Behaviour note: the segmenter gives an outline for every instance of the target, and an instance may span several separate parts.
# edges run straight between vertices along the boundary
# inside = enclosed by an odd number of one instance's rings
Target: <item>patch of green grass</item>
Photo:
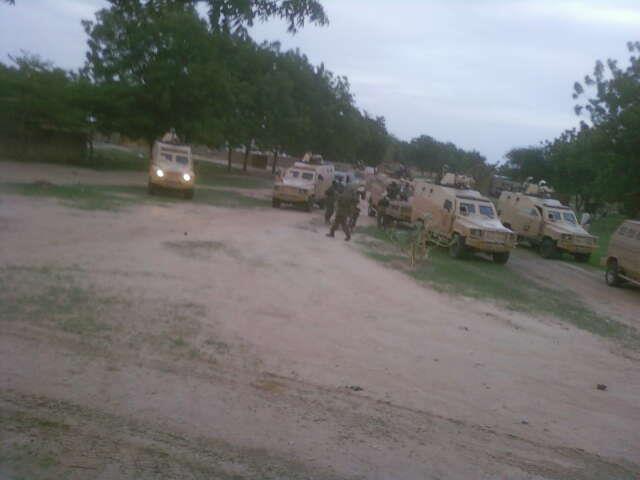
[[[626,218],[625,216],[617,214],[613,215],[608,215],[607,217],[599,218],[593,221],[590,231],[591,234],[598,237],[598,246],[591,256],[589,263],[594,266],[601,268],[600,261],[606,254],[611,237],[614,232]]]
[[[35,197],[49,197],[56,198],[64,204],[76,208],[86,210],[116,210],[123,207],[127,200],[110,194],[99,187],[84,185],[55,185],[44,182],[35,182],[33,183],[22,183],[4,184],[0,185],[0,191]]]
[[[162,194],[153,196],[148,195],[146,187],[142,186],[111,186],[78,184],[66,185],[55,185],[45,182],[34,182],[32,183],[8,183],[0,184],[0,193],[4,192],[35,197],[47,197],[57,199],[65,205],[84,210],[96,210],[117,211],[137,203],[155,203],[186,202],[179,196],[179,192],[168,191]],[[266,208],[270,206],[269,200],[265,199],[250,197],[234,191],[206,189],[197,189],[193,203],[232,208],[249,208],[262,207]]]
[[[390,233],[372,227],[358,228],[358,232],[377,241],[360,242],[366,254],[375,260],[394,266],[398,266],[418,282],[428,284],[438,291],[472,298],[496,301],[511,310],[554,317],[570,323],[579,328],[601,336],[618,339],[628,346],[640,349],[640,332],[624,324],[594,312],[581,302],[572,292],[547,288],[536,283],[508,265],[500,265],[479,256],[470,256],[462,261],[450,258],[446,250],[435,247],[430,250],[429,259],[413,269],[409,268],[408,259],[401,251],[409,244],[412,233],[405,231]]]
[[[195,164],[196,184],[218,187],[254,189],[272,188],[273,182],[271,178],[252,175],[244,173],[229,173],[225,167],[210,162],[196,161]]]
[[[149,155],[143,153],[112,146],[104,145],[95,148],[92,158],[81,162],[76,163],[75,165],[101,171],[138,171],[143,172],[148,170],[149,166]]]

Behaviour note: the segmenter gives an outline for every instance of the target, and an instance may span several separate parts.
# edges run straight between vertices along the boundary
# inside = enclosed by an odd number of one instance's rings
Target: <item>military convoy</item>
[[[327,190],[334,180],[335,170],[332,164],[324,162],[321,156],[308,154],[299,162],[295,162],[293,166],[286,170],[282,176],[276,180],[273,189],[272,204],[274,208],[278,208],[283,204],[289,204],[301,206],[307,211],[311,211],[316,204],[323,206]]]
[[[551,198],[553,191],[543,182],[527,185],[524,192],[518,193],[503,191],[498,201],[498,212],[504,225],[516,232],[519,238],[538,248],[542,258],[553,258],[564,252],[571,254],[578,262],[587,262],[591,254],[597,248],[597,238],[590,234],[578,223],[575,213],[567,206],[555,199]]]
[[[461,258],[467,253],[480,252],[490,254],[496,263],[504,264],[508,261],[511,251],[516,245],[516,234],[501,224],[492,201],[471,188],[472,180],[468,177],[447,173],[443,177],[439,185],[426,183],[419,185],[412,199],[412,207],[414,214],[425,219],[425,231],[430,241],[435,244],[448,247],[450,255],[454,258]]]
[[[490,254],[496,263],[504,264],[508,261],[510,252],[516,246],[516,235],[501,224],[492,202],[471,188],[473,181],[469,177],[446,173],[438,184],[421,181],[411,181],[400,179],[394,179],[382,174],[370,182],[370,190],[369,209],[370,215],[385,215],[384,224],[391,222],[410,224],[424,223],[425,233],[429,242],[449,248],[450,255],[455,258],[462,258],[468,253],[481,252]],[[382,198],[386,200],[383,207]]]

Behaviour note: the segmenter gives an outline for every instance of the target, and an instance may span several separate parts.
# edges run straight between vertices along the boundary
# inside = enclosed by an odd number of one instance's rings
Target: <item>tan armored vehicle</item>
[[[293,166],[286,170],[282,176],[276,180],[273,190],[272,204],[274,208],[278,208],[284,203],[303,206],[306,211],[311,211],[315,204],[323,205],[327,190],[333,182],[335,171],[333,165],[324,162],[321,156],[317,155],[312,156],[307,153],[301,162],[295,162]]]
[[[450,255],[454,258],[461,258],[468,252],[481,252],[491,254],[496,263],[504,264],[509,260],[510,251],[516,246],[516,235],[501,223],[491,201],[470,187],[472,180],[468,177],[448,173],[443,176],[440,186],[424,182],[418,186],[412,199],[413,215],[425,217],[425,232],[432,243],[448,247]]]
[[[580,226],[573,211],[569,207],[550,197],[553,191],[543,182],[536,185],[532,184],[527,185],[523,193],[503,192],[498,201],[498,211],[501,219],[505,226],[513,230],[521,238],[538,247],[542,258],[552,258],[562,251],[572,254],[578,262],[586,262],[597,246],[597,238],[591,235]]]
[[[381,199],[386,195],[390,205],[384,209],[386,216],[395,221],[406,223],[414,223],[418,218],[413,211],[411,203],[411,197],[413,194],[413,183],[405,179],[400,179],[391,177],[383,173],[379,173],[368,181],[368,189],[370,193],[368,211],[370,216],[375,217],[381,209],[378,205]]]
[[[616,286],[621,284],[627,282],[640,286],[640,221],[636,220],[627,220],[619,227],[611,237],[606,256],[603,261],[606,266],[606,272],[605,276],[606,282],[609,286]]]
[[[194,195],[194,186],[195,178],[191,150],[190,146],[168,141],[156,141],[153,146],[148,179],[148,190],[150,194],[154,194],[161,188],[167,188],[181,191],[185,198],[191,199]]]

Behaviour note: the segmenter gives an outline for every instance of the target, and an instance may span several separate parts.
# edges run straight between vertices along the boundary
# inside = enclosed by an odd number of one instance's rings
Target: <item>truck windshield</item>
[[[561,221],[562,218],[560,212],[555,210],[548,210],[547,213],[548,219],[554,221]]]
[[[176,162],[181,165],[187,165],[188,163],[188,157],[186,156],[180,155],[176,155],[175,158]]]
[[[314,174],[309,172],[306,172],[302,173],[302,179],[309,181],[312,181],[314,178]]]
[[[492,219],[495,217],[495,214],[493,206],[488,204],[479,204],[479,211],[480,215],[485,216]]]
[[[463,215],[479,215],[484,216],[490,218],[494,218],[495,214],[493,207],[489,204],[480,203],[476,204],[472,203],[462,202],[460,204],[460,213]]]
[[[577,224],[577,221],[575,215],[571,212],[563,212],[562,214],[564,221],[574,224]]]
[[[300,174],[300,171],[294,170],[289,170],[287,174],[287,177],[294,178],[299,178]]]

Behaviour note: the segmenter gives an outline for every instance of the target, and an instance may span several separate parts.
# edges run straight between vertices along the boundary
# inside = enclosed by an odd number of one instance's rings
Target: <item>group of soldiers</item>
[[[343,186],[335,180],[326,192],[325,217],[325,223],[331,225],[328,237],[334,237],[337,229],[341,227],[345,234],[345,240],[349,241],[351,237],[351,233],[355,227],[360,213],[359,204],[359,195],[356,189]],[[331,219],[334,214],[336,213],[332,224]]]

